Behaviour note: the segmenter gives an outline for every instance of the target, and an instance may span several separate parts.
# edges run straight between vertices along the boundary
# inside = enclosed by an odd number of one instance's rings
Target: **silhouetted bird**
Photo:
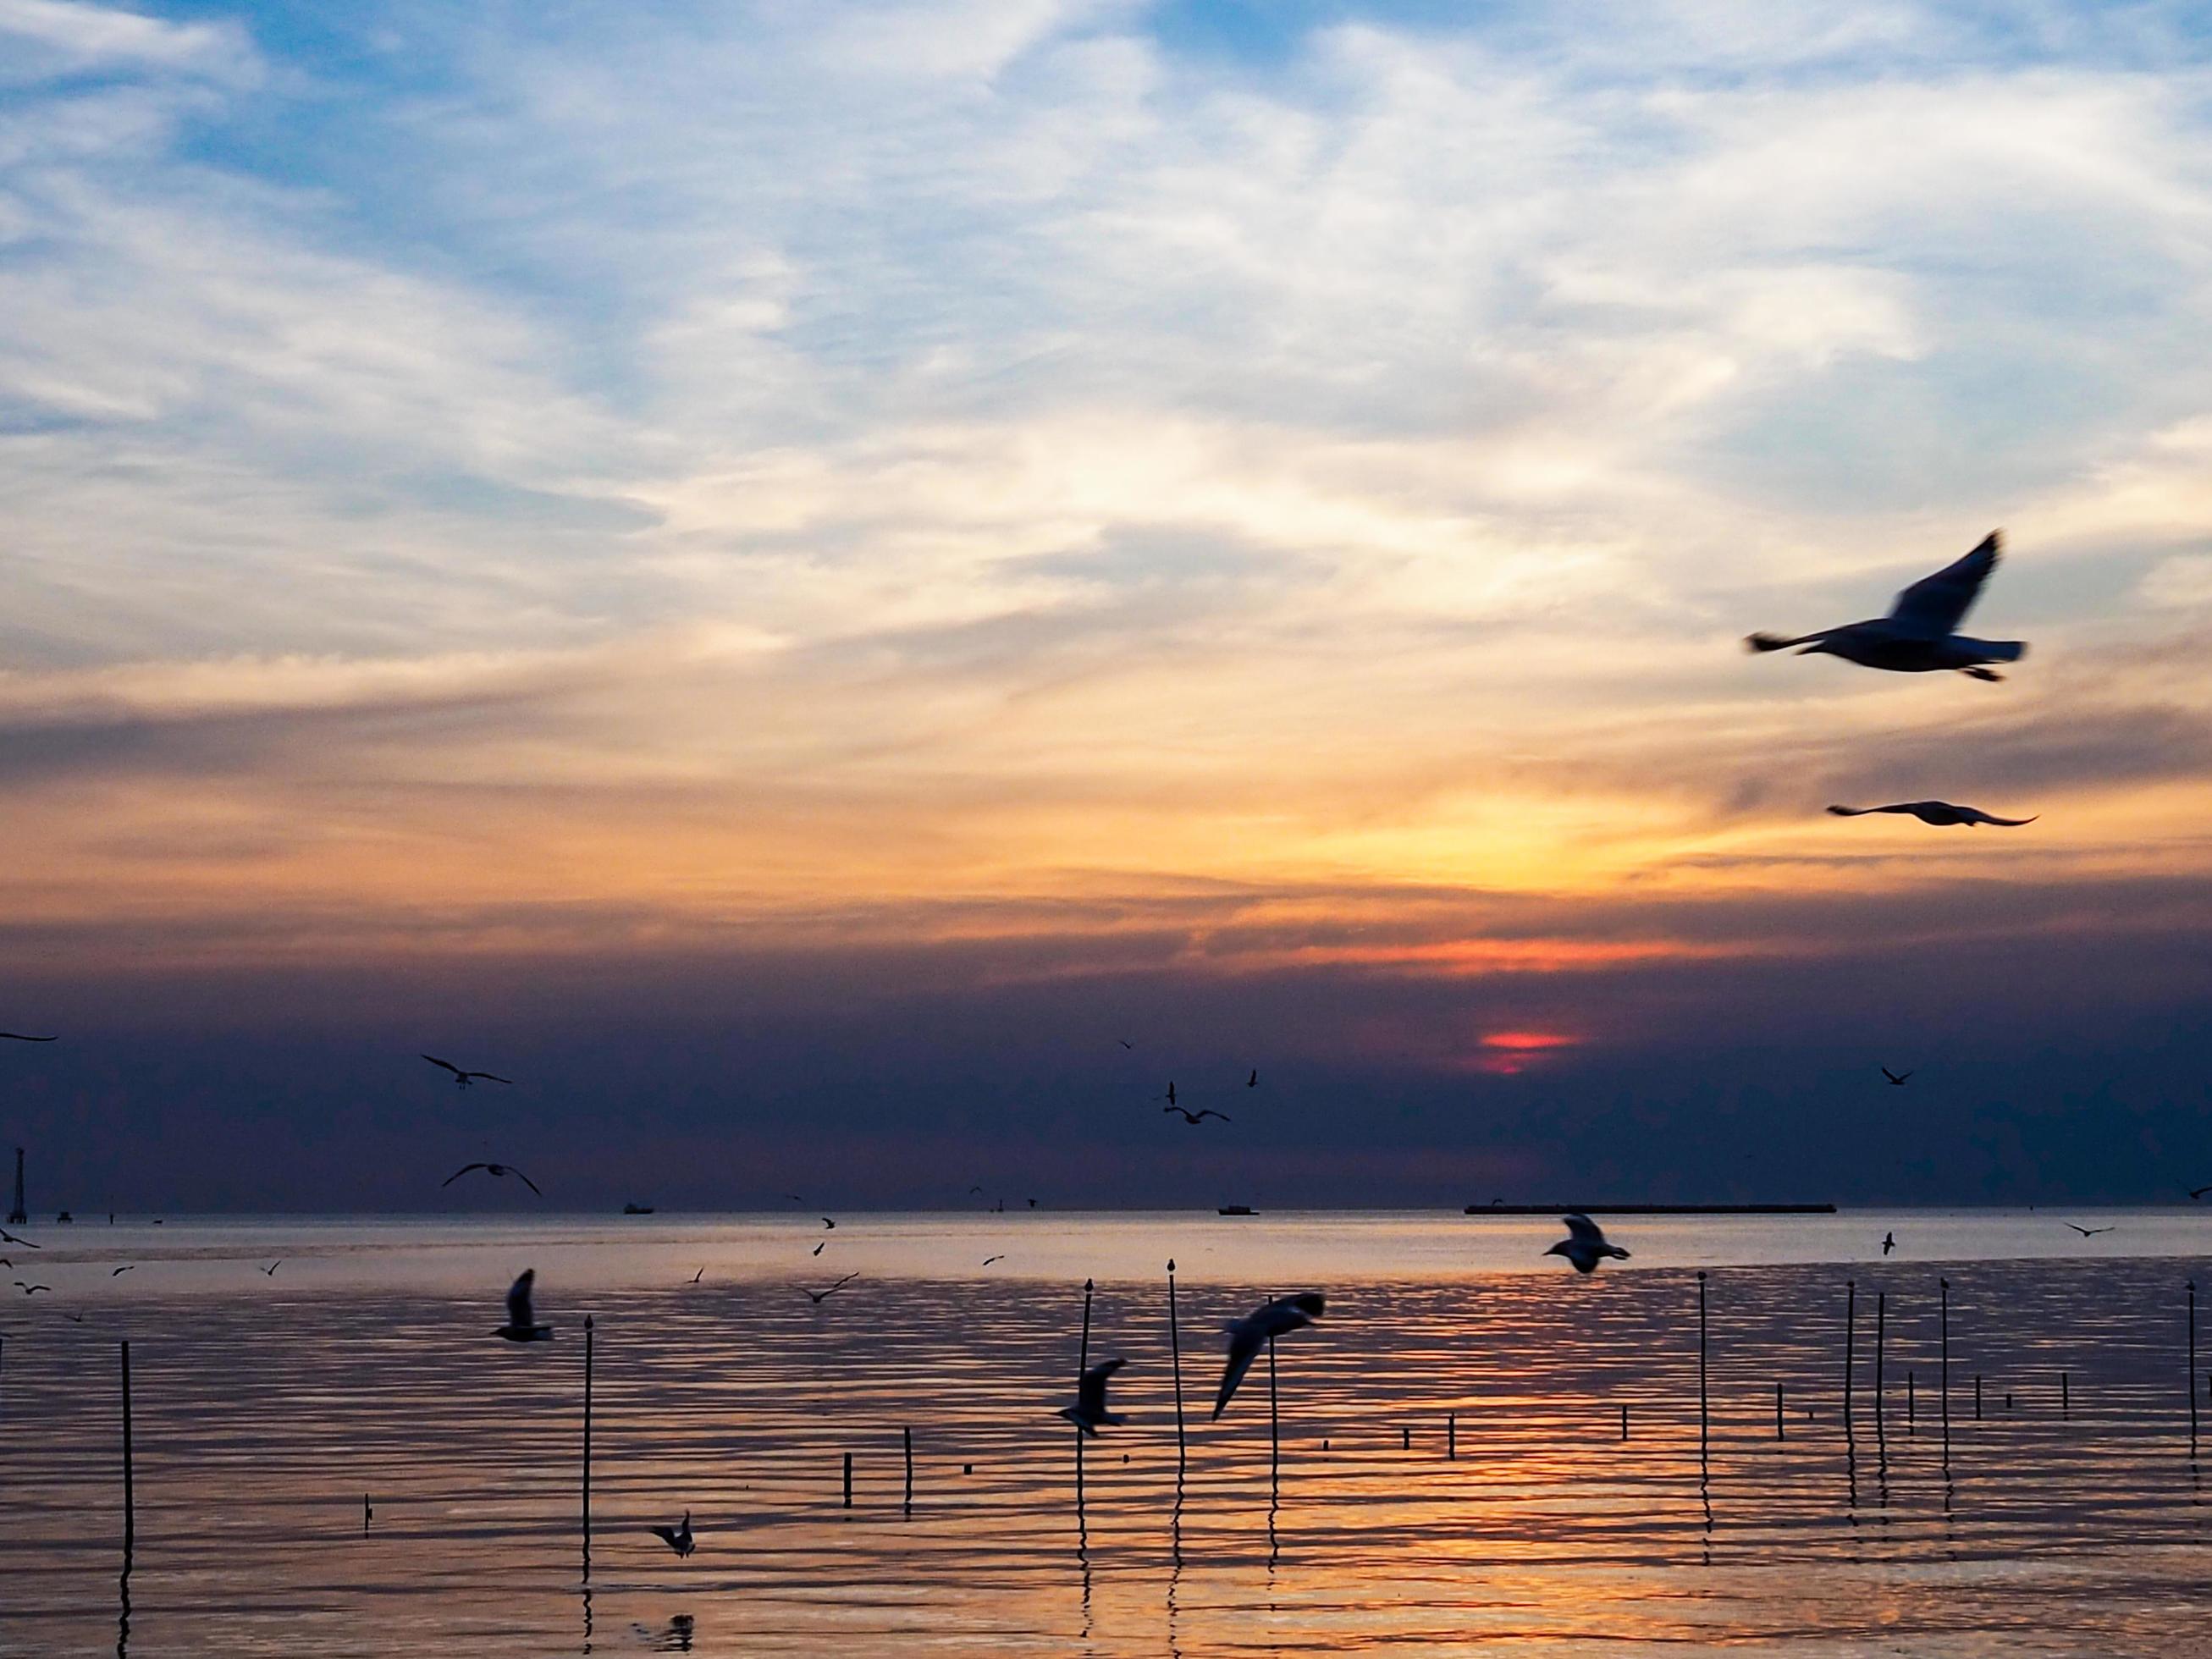
[[[1573,1212],[1561,1218],[1569,1230],[1570,1237],[1552,1245],[1544,1254],[1566,1257],[1579,1273],[1589,1274],[1595,1270],[1602,1258],[1629,1259],[1630,1252],[1607,1242],[1601,1228],[1585,1214]]]
[[[14,1282],[15,1287],[23,1291],[27,1297],[42,1292],[51,1293],[51,1287],[43,1284],[27,1284],[21,1280]]]
[[[2065,1223],[2068,1226],[2085,1238],[2090,1237],[2115,1230],[2115,1226],[2112,1225],[2093,1228],[2085,1228],[2073,1223]]]
[[[1902,814],[1912,816],[1934,827],[1977,826],[1985,824],[2003,827],[2021,827],[2038,820],[2033,817],[2016,820],[1999,817],[1973,807],[1931,799],[1890,804],[1870,808],[1856,808],[1832,804],[1826,810],[1832,815],[1848,817],[1879,814]]]
[[[1994,531],[1978,546],[1949,566],[1901,591],[1886,617],[1846,624],[1791,638],[1757,632],[1747,637],[1747,647],[1758,653],[1802,646],[1799,654],[1828,653],[1873,668],[1906,673],[1955,670],[1981,680],[1996,681],[2002,678],[1982,665],[2020,660],[2027,648],[2023,642],[1985,641],[1959,635],[1954,631],[1999,561],[2002,532]]]
[[[111,1273],[111,1277],[118,1276],[126,1272],[133,1270],[135,1264],[126,1264],[113,1268]]]
[[[1180,1114],[1187,1123],[1194,1126],[1207,1117],[1217,1118],[1225,1122],[1233,1121],[1225,1114],[1212,1109],[1204,1109],[1195,1113],[1176,1105],[1170,1105],[1164,1108],[1164,1114]]]
[[[1323,1294],[1316,1291],[1299,1293],[1267,1303],[1241,1320],[1230,1322],[1225,1328],[1230,1338],[1227,1361],[1212,1415],[1217,1421],[1223,1413],[1262,1346],[1272,1339],[1306,1327],[1322,1316],[1324,1308]]]
[[[1001,1253],[986,1258],[981,1265],[987,1267],[995,1262],[1005,1259],[1005,1255]]]
[[[826,1245],[826,1239],[815,1246],[811,1253],[812,1256],[819,1257]]]
[[[2207,1192],[2212,1192],[2212,1184],[2190,1190],[2189,1196],[2192,1200],[2200,1200]],[[0,1237],[4,1237],[5,1234],[0,1234]]]
[[[1177,1098],[1176,1085],[1171,1079],[1168,1085],[1164,1098],[1170,1109],[1176,1106]]]
[[[1881,1253],[1886,1256],[1894,1252],[1896,1246],[1893,1232],[1887,1232],[1881,1244]]]
[[[535,1322],[532,1303],[535,1269],[526,1269],[514,1282],[507,1296],[507,1322],[492,1334],[514,1342],[532,1342],[552,1340],[553,1326]]]
[[[834,1230],[836,1224],[833,1219],[826,1217],[822,1217],[823,1224],[827,1230]]]
[[[1030,1209],[1036,1209],[1038,1205],[1038,1201],[1035,1197],[1026,1199],[1027,1206]]]
[[[679,1558],[686,1558],[692,1553],[696,1546],[690,1522],[690,1513],[687,1510],[679,1526],[653,1525],[648,1529],[669,1546]]]
[[[0,1039],[10,1040],[27,1042],[41,1043],[51,1042],[57,1040],[56,1036],[33,1036],[10,1032],[0,1031]]]
[[[701,1283],[704,1272],[703,1266],[695,1273],[693,1279],[690,1283],[696,1285]]]
[[[284,1259],[279,1259],[262,1270],[265,1276],[273,1277]]]
[[[443,1059],[424,1054],[420,1057],[453,1074],[459,1088],[466,1090],[475,1079],[487,1080],[512,1086],[512,1080],[487,1072],[465,1070]]]
[[[0,1242],[15,1244],[35,1249],[43,1248],[43,1246],[27,1239],[17,1237],[3,1228],[0,1228]]]
[[[983,1188],[979,1184],[972,1184],[968,1190],[969,1195],[987,1195]]]
[[[1132,1041],[1125,1039],[1116,1038],[1117,1043],[1126,1050],[1133,1050],[1135,1046]]]
[[[1886,1066],[1880,1067],[1888,1084],[1893,1086],[1903,1086],[1914,1073],[1911,1070],[1901,1074],[1891,1073]]]
[[[814,1304],[818,1305],[830,1296],[834,1294],[859,1276],[856,1272],[846,1275],[824,1290],[818,1291],[801,1287],[804,1292]]]
[[[1258,1078],[1256,1068],[1253,1068],[1250,1072],[1245,1086],[1249,1088],[1255,1088],[1258,1084]]]
[[[536,1194],[542,1197],[542,1192],[529,1177],[517,1168],[496,1163],[478,1162],[465,1165],[441,1182],[441,1188],[450,1186],[464,1176],[472,1171],[481,1170],[495,1178],[513,1175]]]
[[[1084,1434],[1096,1438],[1100,1425],[1120,1425],[1126,1419],[1107,1410],[1106,1396],[1109,1378],[1126,1363],[1121,1358],[1113,1358],[1085,1370],[1079,1379],[1077,1403],[1060,1409],[1057,1413],[1074,1423]]]

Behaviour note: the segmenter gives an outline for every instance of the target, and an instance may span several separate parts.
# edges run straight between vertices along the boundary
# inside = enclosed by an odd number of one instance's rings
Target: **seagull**
[[[784,1196],[787,1200],[795,1203],[804,1203],[803,1197],[799,1194],[787,1193]]]
[[[822,1253],[826,1243],[826,1240],[817,1243],[811,1253],[811,1255],[818,1257]]]
[[[1901,1074],[1893,1073],[1885,1066],[1878,1067],[1882,1073],[1888,1084],[1893,1086],[1903,1086],[1914,1073],[1911,1070]]]
[[[1116,1042],[1126,1050],[1133,1050],[1135,1044],[1132,1041],[1122,1038],[1117,1038]]]
[[[278,1259],[262,1270],[265,1276],[273,1277],[281,1265],[283,1259]]]
[[[1253,1068],[1249,1073],[1245,1086],[1249,1088],[1254,1088],[1257,1086],[1259,1082],[1256,1068]]]
[[[465,1165],[441,1182],[441,1189],[451,1185],[463,1176],[474,1170],[482,1170],[495,1178],[513,1175],[537,1195],[543,1197],[542,1192],[527,1176],[514,1167],[497,1163],[478,1162]]]
[[[819,1291],[801,1288],[814,1304],[818,1305],[830,1296],[835,1293],[859,1275],[857,1272],[845,1275],[829,1287]]]
[[[1176,1106],[1177,1098],[1176,1085],[1172,1079],[1169,1083],[1164,1098],[1171,1109]]]
[[[1078,1399],[1074,1405],[1060,1408],[1056,1413],[1073,1422],[1083,1433],[1096,1438],[1100,1425],[1119,1425],[1126,1420],[1121,1415],[1110,1413],[1106,1409],[1106,1395],[1110,1378],[1126,1362],[1116,1357],[1085,1370],[1079,1382]]]
[[[1550,1247],[1544,1254],[1562,1255],[1570,1260],[1577,1272],[1587,1275],[1595,1270],[1602,1258],[1629,1259],[1630,1252],[1607,1242],[1600,1227],[1585,1214],[1575,1212],[1562,1218],[1571,1236]]]
[[[2212,1184],[2191,1190],[2188,1196],[2193,1200],[2198,1200],[2205,1194],[2212,1191]],[[0,1233],[0,1237],[6,1237],[5,1233]]]
[[[836,1224],[834,1220],[825,1216],[822,1218],[823,1223],[826,1230],[834,1230]]]
[[[695,1273],[693,1279],[690,1283],[696,1285],[701,1283],[704,1272],[703,1266]]]
[[[972,1184],[968,1190],[969,1195],[987,1195],[983,1188],[979,1184]]]
[[[2065,1223],[2068,1226],[2085,1238],[2092,1237],[2099,1234],[2116,1230],[2115,1226],[2112,1225],[2093,1228],[2083,1228],[2075,1224]]]
[[[1881,1252],[1885,1257],[1895,1251],[1896,1245],[1893,1232],[1886,1232],[1881,1246]]]
[[[41,1292],[51,1292],[51,1287],[43,1284],[34,1285],[18,1280],[14,1282],[15,1287],[23,1291],[27,1297]]]
[[[37,1043],[51,1042],[57,1040],[56,1036],[33,1036],[0,1030],[0,1039]]]
[[[1213,1117],[1227,1122],[1231,1121],[1227,1115],[1211,1109],[1204,1109],[1194,1114],[1188,1109],[1171,1104],[1163,1109],[1165,1114],[1181,1114],[1187,1124],[1195,1126],[1206,1117]]]
[[[42,1245],[15,1235],[3,1228],[0,1228],[0,1242],[21,1245],[32,1249],[43,1249]]]
[[[1893,672],[1917,672],[1956,670],[1977,679],[1994,682],[2002,678],[1983,665],[2020,660],[2027,648],[2023,641],[1984,641],[1954,632],[1999,561],[2002,532],[1994,531],[1972,550],[1942,570],[1914,583],[1898,594],[1888,617],[1850,623],[1792,638],[1753,632],[1744,642],[1755,653],[1801,647],[1799,654],[1831,653],[1865,666]]]
[[[981,1266],[987,1267],[995,1262],[1005,1259],[1004,1254],[998,1254],[987,1258],[982,1261]]]
[[[1323,1315],[1324,1297],[1320,1291],[1308,1291],[1268,1302],[1242,1320],[1230,1322],[1225,1328],[1230,1338],[1226,1365],[1212,1416],[1218,1421],[1262,1346],[1275,1337],[1310,1325]]]
[[[135,1264],[127,1264],[117,1267],[112,1270],[111,1277],[117,1277],[126,1272],[133,1270]]]
[[[2002,827],[2021,827],[2036,821],[2039,815],[2020,819],[2002,818],[1975,807],[1929,799],[1897,803],[1862,809],[1832,804],[1826,810],[1831,815],[1849,817],[1885,813],[1911,815],[1934,827],[1977,826],[1984,824]]]
[[[690,1523],[690,1513],[687,1510],[680,1525],[675,1527],[655,1525],[649,1528],[650,1531],[668,1544],[679,1558],[686,1558],[695,1551],[695,1540]]]
[[[73,1322],[80,1324],[84,1323],[84,1316],[64,1311],[63,1316]]]
[[[552,1340],[553,1326],[535,1322],[532,1305],[534,1269],[526,1269],[515,1279],[507,1296],[507,1323],[493,1331],[495,1335],[514,1342],[532,1342]]]
[[[424,1054],[419,1056],[453,1074],[459,1088],[465,1090],[470,1087],[473,1080],[481,1079],[512,1085],[512,1080],[498,1075],[479,1071],[465,1071],[442,1059]]]

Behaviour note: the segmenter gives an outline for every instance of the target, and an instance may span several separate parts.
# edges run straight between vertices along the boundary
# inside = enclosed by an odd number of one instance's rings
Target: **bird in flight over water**
[[[1230,1340],[1225,1368],[1212,1416],[1217,1421],[1228,1406],[1261,1348],[1273,1339],[1310,1325],[1322,1316],[1325,1302],[1322,1292],[1310,1291],[1268,1302],[1243,1319],[1230,1322],[1225,1328]]]
[[[537,1195],[543,1197],[542,1192],[528,1176],[515,1167],[497,1163],[477,1162],[464,1166],[441,1182],[441,1188],[451,1186],[453,1182],[471,1171],[482,1170],[495,1178],[513,1175]]]
[[[1168,1085],[1164,1098],[1170,1109],[1174,1109],[1178,1102],[1176,1085],[1172,1079]]]
[[[1881,1244],[1881,1252],[1885,1257],[1894,1252],[1896,1246],[1893,1232],[1887,1232]]]
[[[1900,1073],[1893,1073],[1885,1066],[1879,1067],[1889,1085],[1893,1086],[1904,1086],[1909,1079],[1915,1073],[1911,1071]]]
[[[0,1242],[21,1245],[32,1249],[42,1249],[43,1246],[27,1239],[17,1237],[3,1228],[0,1228]]]
[[[135,1264],[126,1264],[114,1267],[111,1273],[111,1277],[117,1277],[126,1272],[133,1270]]]
[[[1831,804],[1826,810],[1833,816],[1850,817],[1887,813],[1911,815],[1934,827],[1974,827],[1984,824],[2002,827],[2021,827],[2037,821],[2037,817],[2013,819],[1997,817],[1975,807],[1929,799],[1859,808]]]
[[[465,1070],[443,1059],[424,1054],[420,1057],[453,1074],[459,1088],[465,1090],[470,1087],[474,1080],[487,1080],[512,1086],[512,1080],[487,1072]]]
[[[846,1275],[823,1291],[817,1291],[802,1287],[803,1291],[814,1304],[818,1305],[830,1296],[834,1294],[860,1275],[856,1272]]]
[[[821,1255],[826,1244],[826,1240],[817,1243],[811,1253],[811,1255],[817,1257]]]
[[[1132,1041],[1122,1038],[1116,1038],[1117,1043],[1126,1050],[1133,1050],[1135,1044]]]
[[[2190,1190],[2189,1196],[2192,1200],[2199,1200],[2207,1193],[2212,1193],[2212,1184]],[[0,1233],[0,1237],[6,1237],[5,1233]]]
[[[507,1323],[493,1331],[495,1335],[514,1342],[532,1342],[552,1340],[553,1326],[535,1322],[532,1298],[535,1269],[526,1269],[514,1282],[507,1296]]]
[[[1630,1252],[1607,1242],[1601,1228],[1588,1215],[1575,1212],[1562,1218],[1571,1237],[1554,1243],[1543,1254],[1562,1255],[1569,1260],[1579,1273],[1588,1274],[1595,1272],[1602,1258],[1629,1259]]]
[[[2115,1230],[2115,1225],[2111,1225],[2092,1228],[2085,1228],[2072,1223],[2064,1223],[2068,1226],[2085,1238],[2092,1237],[2100,1234]]]
[[[1164,1114],[1180,1114],[1188,1125],[1195,1126],[1206,1117],[1212,1117],[1226,1122],[1233,1121],[1226,1114],[1210,1109],[1203,1109],[1194,1113],[1187,1109],[1171,1104],[1164,1108]]]
[[[648,1530],[666,1542],[679,1558],[686,1558],[694,1552],[695,1540],[690,1523],[690,1513],[687,1510],[679,1526],[653,1525]]]
[[[1253,1068],[1249,1073],[1245,1086],[1249,1088],[1256,1088],[1259,1081],[1256,1068]]]
[[[1076,1425],[1084,1434],[1097,1438],[1100,1425],[1119,1425],[1126,1420],[1121,1415],[1107,1411],[1106,1395],[1110,1377],[1126,1363],[1121,1358],[1113,1358],[1085,1370],[1079,1379],[1077,1402],[1061,1408],[1056,1413]]]
[[[1959,635],[1955,630],[2000,561],[2002,532],[1994,531],[1974,549],[1943,569],[1910,586],[1899,593],[1887,617],[1845,624],[1795,637],[1754,632],[1744,642],[1755,653],[1802,647],[1798,654],[1831,653],[1869,668],[1903,672],[1958,671],[1977,679],[1995,682],[2002,678],[1984,665],[2018,661],[2026,653],[2025,642],[1983,640]]]
[[[36,1036],[4,1031],[0,1031],[0,1039],[36,1043],[46,1043],[56,1041],[57,1037],[53,1035]]]
[[[1005,1255],[1001,1254],[997,1254],[985,1259],[981,1265],[986,1267],[1005,1259]]]
[[[836,1224],[834,1220],[825,1216],[822,1218],[823,1223],[826,1230],[834,1230]]]
[[[21,1280],[14,1282],[15,1287],[21,1289],[28,1297],[42,1292],[51,1293],[51,1287],[43,1284],[28,1284]]]
[[[273,1277],[281,1265],[283,1259],[278,1259],[262,1270],[265,1276]]]

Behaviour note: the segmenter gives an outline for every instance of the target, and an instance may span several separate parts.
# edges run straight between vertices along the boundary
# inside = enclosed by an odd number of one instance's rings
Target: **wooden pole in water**
[[[1401,1425],[1401,1451],[1410,1451],[1410,1426]]]
[[[2061,1375],[2062,1395],[2062,1421],[2070,1418],[2070,1404],[2069,1388],[2068,1373],[2062,1370]]]
[[[1697,1274],[1698,1308],[1698,1399],[1701,1462],[1707,1455],[1709,1428],[1707,1397],[1707,1332],[1706,1273],[1700,1269]]]
[[[122,1437],[122,1468],[124,1487],[124,1547],[126,1562],[135,1548],[135,1497],[130,1346],[127,1340],[119,1345]]]
[[[1456,1413],[1448,1413],[1447,1422],[1447,1461],[1456,1461]]]
[[[910,1517],[913,1500],[914,1473],[912,1431],[910,1426],[902,1427],[902,1436],[904,1466],[904,1492],[902,1508],[906,1515]]]
[[[1886,1290],[1877,1293],[1877,1328],[1875,1374],[1875,1414],[1878,1442],[1886,1442],[1885,1397],[1886,1299]]]
[[[1907,1379],[1908,1397],[1907,1431],[1909,1437],[1917,1437],[1917,1374],[1912,1369],[1908,1368]]]
[[[591,1518],[591,1487],[593,1417],[594,1330],[593,1316],[587,1313],[585,1322],[584,1392],[581,1484],[581,1519],[583,1575],[587,1580],[590,1573]]]
[[[1844,1364],[1843,1389],[1843,1415],[1847,1443],[1855,1437],[1853,1407],[1856,1291],[1855,1280],[1847,1280],[1846,1339]]]
[[[1620,1407],[1620,1439],[1624,1443],[1629,1439],[1629,1409],[1627,1404],[1624,1403]]]
[[[2187,1282],[2187,1311],[2188,1389],[2190,1439],[2190,1456],[2192,1465],[2197,1459],[2198,1435],[2198,1407],[2196,1386],[2197,1364],[2196,1316],[2196,1290],[2192,1280]]]
[[[1268,1351],[1269,1363],[1271,1462],[1271,1486],[1278,1477],[1279,1461],[1279,1426],[1276,1365],[1273,1339],[1270,1336]]]
[[[1175,1275],[1176,1265],[1172,1258],[1167,1263],[1171,1352],[1173,1366],[1178,1449],[1178,1471],[1179,1476],[1188,1459],[1183,1395],[1180,1364],[1179,1336]]]
[[[1983,1378],[1981,1374],[1976,1374],[1974,1379],[1974,1420],[1981,1421],[1983,1414]]]
[[[1775,1415],[1776,1434],[1778,1441],[1787,1439],[1784,1421],[1784,1385],[1778,1380],[1775,1386]]]
[[[1939,1328],[1940,1335],[1940,1375],[1939,1396],[1944,1462],[1948,1468],[1950,1443],[1950,1430],[1948,1407],[1948,1279],[1939,1279],[1940,1303]]]
[[[842,1507],[848,1510],[853,1506],[853,1455],[848,1451],[843,1454],[842,1465],[843,1487]]]

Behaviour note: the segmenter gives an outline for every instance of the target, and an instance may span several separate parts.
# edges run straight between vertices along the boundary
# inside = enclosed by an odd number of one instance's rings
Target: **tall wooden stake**
[[[1447,1461],[1456,1461],[1456,1413],[1448,1413],[1447,1422]]]
[[[1271,1335],[1268,1341],[1270,1406],[1271,1471],[1271,1499],[1279,1485],[1279,1425],[1274,1342]]]
[[[911,1426],[902,1427],[902,1437],[904,1468],[904,1492],[902,1508],[905,1514],[909,1517],[912,1510],[914,1480],[913,1440]]]
[[[853,1455],[848,1451],[842,1455],[842,1508],[848,1510],[853,1506]]]
[[[2190,1456],[2192,1465],[2197,1460],[2198,1438],[2198,1407],[2196,1386],[2197,1366],[2196,1312],[2196,1290],[2193,1280],[2187,1283],[2187,1345],[2188,1355],[2187,1392],[2189,1405]]]
[[[1877,1294],[1877,1328],[1875,1372],[1875,1416],[1878,1442],[1886,1443],[1885,1400],[1886,1290]]]
[[[1940,1340],[1940,1377],[1939,1390],[1943,1461],[1948,1469],[1950,1449],[1950,1422],[1948,1408],[1948,1279],[1938,1279],[1941,1298],[1939,1322]]]
[[[135,1496],[130,1345],[127,1340],[120,1343],[119,1356],[122,1427],[122,1467],[124,1487],[124,1550],[127,1565],[135,1547]]]
[[[582,1576],[588,1581],[591,1567],[591,1491],[593,1419],[594,1328],[593,1317],[587,1313],[585,1322],[584,1392],[581,1482]]]
[[[1174,1378],[1178,1453],[1178,1474],[1180,1477],[1187,1461],[1187,1445],[1182,1384],[1180,1365],[1179,1334],[1174,1260],[1170,1259],[1167,1263],[1171,1352]]]
[[[1786,1431],[1784,1422],[1784,1386],[1778,1380],[1775,1387],[1775,1419],[1777,1437],[1778,1441],[1786,1439]]]
[[[1698,1306],[1698,1396],[1701,1464],[1707,1457],[1709,1440],[1706,1275],[1703,1269],[1697,1273]]]
[[[1847,1443],[1855,1440],[1855,1430],[1853,1408],[1856,1290],[1855,1280],[1847,1280],[1846,1339],[1844,1364],[1843,1387],[1843,1415]]]

